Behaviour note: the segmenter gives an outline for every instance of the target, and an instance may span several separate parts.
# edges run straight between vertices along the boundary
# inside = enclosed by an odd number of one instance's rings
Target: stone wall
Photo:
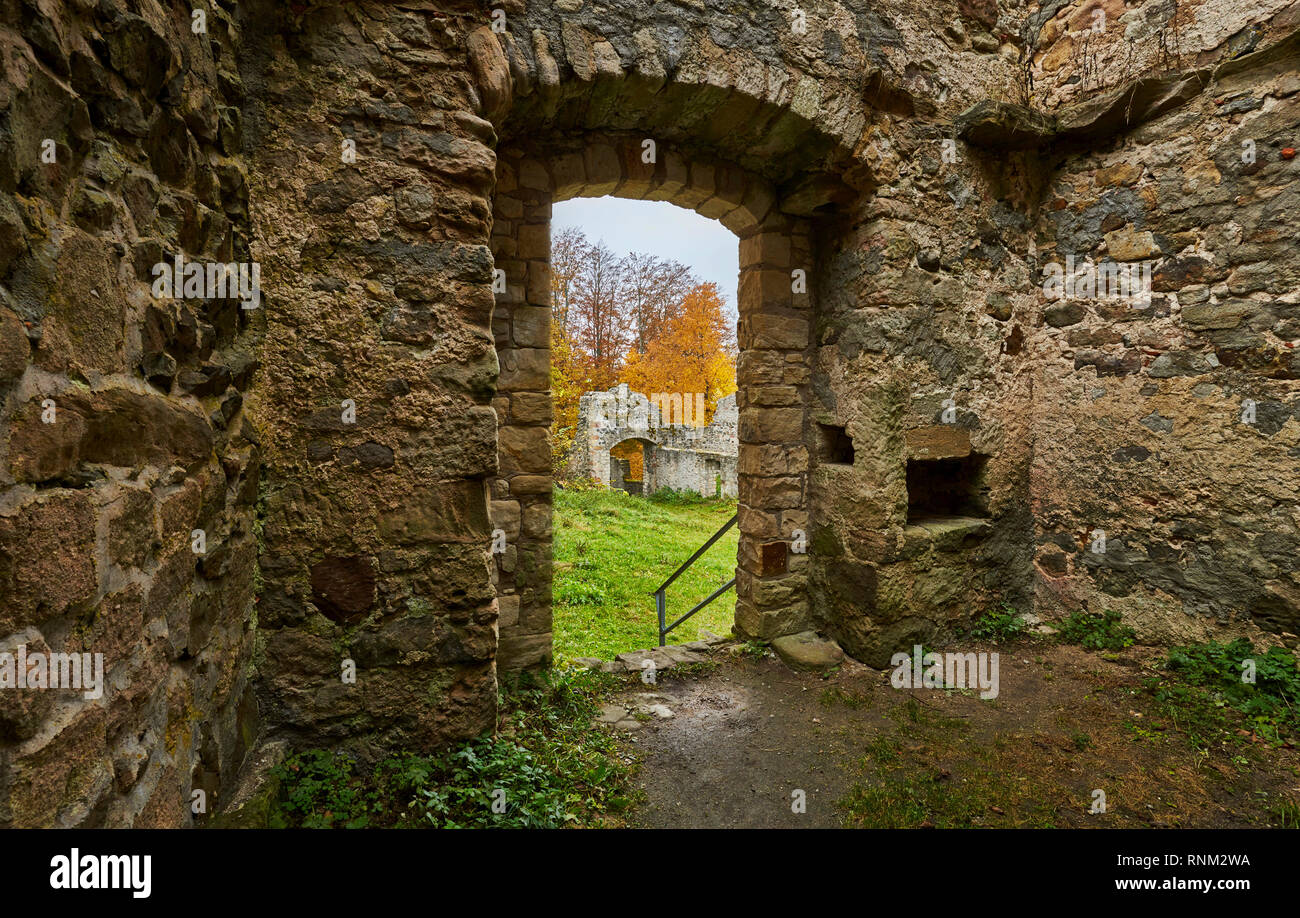
[[[1109,260],[1152,267],[1152,297],[1138,307],[1102,299],[1045,305],[1044,323],[1027,344],[1038,368],[1034,422],[1039,434],[1033,469],[1037,594],[1040,610],[1049,616],[1081,608],[1119,610],[1149,641],[1196,641],[1254,625],[1280,635],[1293,646],[1300,628],[1300,272],[1293,227],[1300,200],[1297,165],[1283,150],[1295,146],[1300,119],[1299,12],[1293,5],[1286,16],[1246,31],[1221,59],[1201,60],[1196,96],[1084,151],[1048,150],[1043,157],[1048,182],[1035,238],[1041,260]],[[1249,52],[1286,34],[1290,48]],[[1105,552],[1093,548],[1097,530],[1105,534]]]
[[[248,197],[241,145],[243,87],[235,63],[241,34],[226,5],[206,5],[206,32],[195,34],[190,2],[37,3],[8,0],[0,5],[0,613],[0,649],[6,652],[103,654],[104,688],[97,699],[76,690],[0,690],[0,826],[184,826],[214,810],[229,792],[257,729],[256,708],[247,689],[254,609],[254,524],[261,446],[242,403],[256,363],[265,310],[244,310],[236,298],[154,296],[155,263],[247,263],[250,259]]]
[[[255,408],[266,447],[265,500],[258,629],[258,691],[269,738],[345,746],[367,759],[394,748],[425,749],[492,728],[495,722],[497,605],[489,578],[488,478],[496,472],[497,421],[491,405],[499,372],[491,334],[492,266],[488,244],[496,135],[468,78],[466,45],[479,5],[329,4],[295,13],[278,2],[240,6],[250,21],[242,60],[250,93],[248,138],[255,255],[262,261],[268,326]]]
[[[687,421],[683,394],[653,399],[622,384],[605,392],[587,393],[580,396],[575,441],[565,471],[571,478],[595,480],[606,487],[622,488],[621,476],[616,476],[611,460],[610,450],[631,439],[642,444],[644,467],[642,493],[649,494],[668,488],[713,496],[720,486],[722,497],[737,497],[737,434],[738,412],[734,394],[720,399],[708,424],[703,423],[703,398],[691,398],[691,421]]]
[[[690,448],[681,449],[658,445],[646,450],[648,454],[642,492],[649,494],[666,489],[693,492],[705,497],[737,498],[738,492],[737,455],[733,453]]]
[[[1177,18],[1151,19],[1169,4],[1051,3],[1005,35],[1035,77],[1026,97],[1014,78],[996,98],[956,114],[952,129],[930,129],[916,118],[892,119],[873,155],[879,185],[828,238],[845,241],[819,271],[822,424],[845,427],[855,449],[853,463],[824,462],[814,472],[813,598],[821,625],[861,659],[882,663],[889,649],[950,630],[997,600],[1053,618],[1081,610],[1121,610],[1144,639],[1171,642],[1267,629],[1293,645],[1296,632],[1297,480],[1294,304],[1300,292],[1282,226],[1295,164],[1283,151],[1295,138],[1296,4],[1181,4]],[[1080,262],[1151,263],[1155,295],[1143,306],[1090,296],[1062,302],[1044,295],[1044,268],[1068,256]],[[909,519],[908,469],[919,461],[979,463],[969,483],[979,510],[914,524]],[[1079,32],[1101,8],[1119,27],[1094,38]],[[1240,423],[1245,399],[1257,406],[1256,424]],[[942,75],[943,61],[917,49],[923,62]],[[1098,529],[1110,537],[1104,553],[1091,550]],[[945,40],[961,54],[965,42],[951,30]],[[1249,139],[1255,161],[1242,160]]]

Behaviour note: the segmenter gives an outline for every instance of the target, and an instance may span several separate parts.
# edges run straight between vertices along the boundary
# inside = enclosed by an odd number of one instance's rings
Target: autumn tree
[[[564,227],[553,235],[551,249],[552,329],[558,328],[559,332],[567,338],[569,330],[569,319],[577,289],[576,281],[591,247],[583,232],[578,227]]]
[[[736,391],[734,337],[716,283],[697,283],[689,289],[676,309],[663,324],[662,330],[647,346],[645,353],[629,352],[621,377],[634,389],[647,394],[660,393],[704,394],[706,421],[711,418],[719,399]]]
[[[587,374],[598,388],[608,388],[616,382],[622,356],[630,340],[629,319],[623,300],[626,287],[620,260],[602,241],[588,247],[579,263],[579,269],[573,281],[573,294],[567,318],[568,333],[586,366]]]
[[[692,286],[698,282],[688,267],[676,261],[661,259],[652,255],[633,252],[624,258],[621,266],[624,277],[624,293],[635,339],[636,353],[644,354],[650,342],[658,336],[664,323],[682,301]]]
[[[711,417],[718,399],[735,390],[735,352],[732,328],[715,284],[703,284],[682,264],[639,252],[618,258],[603,242],[591,243],[578,228],[564,228],[553,236],[551,266],[552,310],[550,353],[554,417],[551,436],[553,468],[561,474],[576,433],[579,397],[588,392],[608,390],[621,381],[647,393],[704,393],[707,417]]]

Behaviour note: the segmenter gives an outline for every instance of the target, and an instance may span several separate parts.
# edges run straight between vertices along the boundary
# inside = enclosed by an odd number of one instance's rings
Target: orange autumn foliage
[[[705,422],[711,419],[719,399],[736,391],[736,355],[722,299],[714,282],[694,285],[685,295],[676,311],[667,317],[660,332],[647,346],[644,354],[631,350],[626,357],[621,379],[634,390],[650,395],[657,393],[680,393],[693,396],[703,392],[706,412]]]
[[[697,392],[704,396],[706,419],[711,417],[719,399],[736,390],[734,333],[716,284],[701,284],[684,264],[636,252],[619,259],[601,242],[591,243],[577,227],[559,230],[552,239],[551,274],[550,376],[554,411],[551,429],[552,467],[556,475],[563,475],[577,430],[579,398],[587,392],[608,390],[620,382],[648,395],[659,393],[687,397],[694,406]],[[640,456],[630,457],[638,468]]]

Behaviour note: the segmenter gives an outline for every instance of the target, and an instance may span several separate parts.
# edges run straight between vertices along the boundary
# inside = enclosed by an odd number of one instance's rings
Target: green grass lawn
[[[736,512],[736,502],[662,493],[650,498],[633,497],[621,491],[557,491],[554,502],[554,648],[557,658],[594,657],[609,659],[621,652],[656,646],[658,642],[653,590]],[[668,622],[673,621],[734,576],[738,541],[738,529],[734,527],[668,589]],[[726,636],[734,621],[735,594],[734,587],[668,635],[669,644],[697,640],[701,628]]]

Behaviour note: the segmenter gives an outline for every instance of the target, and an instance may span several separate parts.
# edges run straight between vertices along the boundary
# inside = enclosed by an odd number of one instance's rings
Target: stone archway
[[[293,50],[376,46],[363,71],[336,73],[323,57],[311,65],[316,95],[258,94],[253,113],[252,197],[259,212],[254,244],[270,304],[263,359],[285,372],[250,398],[265,428],[264,524],[259,541],[258,694],[268,734],[353,747],[368,756],[383,748],[426,746],[479,733],[493,722],[497,668],[537,664],[550,656],[551,527],[546,366],[549,221],[552,201],[579,194],[635,194],[681,204],[721,221],[740,236],[742,312],[739,410],[742,531],[739,619],[750,634],[775,634],[808,613],[802,557],[788,559],[782,535],[807,520],[810,294],[791,291],[793,269],[814,277],[812,225],[872,182],[855,151],[864,130],[863,73],[879,74],[859,37],[842,42],[831,60],[806,61],[778,10],[753,11],[771,26],[717,48],[714,11],[684,9],[649,22],[587,6],[571,16],[553,6],[506,1],[506,33],[494,32],[487,16],[455,18],[376,4],[384,45],[337,7],[321,8],[260,37],[249,79],[276,86],[296,66]],[[358,666],[357,686],[341,690],[337,672],[344,657]],[[641,159],[646,138],[656,142],[653,170]],[[506,532],[506,552],[492,556],[495,529]],[[497,268],[506,272],[506,293],[493,296]]]
[[[504,273],[504,292],[498,294],[493,326],[502,371],[496,406],[500,420],[500,476],[493,484],[493,523],[515,537],[514,552],[498,555],[498,601],[501,607],[499,665],[513,669],[548,660],[551,646],[551,562],[549,414],[549,257],[551,204],[571,197],[605,195],[672,202],[718,220],[740,238],[738,397],[740,536],[737,570],[737,629],[749,636],[771,638],[808,627],[807,574],[786,546],[808,523],[810,334],[813,300],[804,281],[813,264],[810,218],[782,212],[778,192],[767,179],[722,160],[632,134],[587,134],[577,143],[571,138],[550,145],[534,140],[500,149],[492,241],[496,268]]]
[[[652,449],[662,442],[661,432],[653,422],[652,407],[645,396],[631,392],[625,384],[603,393],[588,393],[580,398],[574,445],[567,463],[567,473],[573,477],[590,479],[607,486],[615,486],[612,459],[616,449],[628,443],[638,443],[644,454],[647,447]]]
[[[891,100],[865,42],[855,40],[803,66],[802,38],[792,33],[783,10],[759,10],[731,23],[745,34],[728,38],[714,28],[709,10],[679,12],[689,20],[608,23],[609,10],[529,4],[506,10],[508,29],[500,35],[485,27],[470,35],[471,62],[485,114],[500,128],[491,243],[495,267],[505,275],[505,291],[497,295],[492,327],[501,369],[497,399],[501,473],[491,486],[493,525],[518,535],[511,549],[499,557],[495,572],[500,612],[498,666],[517,669],[545,662],[551,653],[551,509],[549,467],[549,258],[551,205],[572,197],[607,195],[670,202],[718,220],[740,238],[738,407],[740,532],[737,571],[736,627],[749,636],[770,638],[809,626],[807,556],[787,551],[791,535],[808,527],[811,461],[816,445],[812,409],[814,224],[872,185],[870,171],[854,153],[867,120],[861,93],[869,87],[881,105]],[[709,34],[692,54],[685,54],[684,31],[700,26]]]

